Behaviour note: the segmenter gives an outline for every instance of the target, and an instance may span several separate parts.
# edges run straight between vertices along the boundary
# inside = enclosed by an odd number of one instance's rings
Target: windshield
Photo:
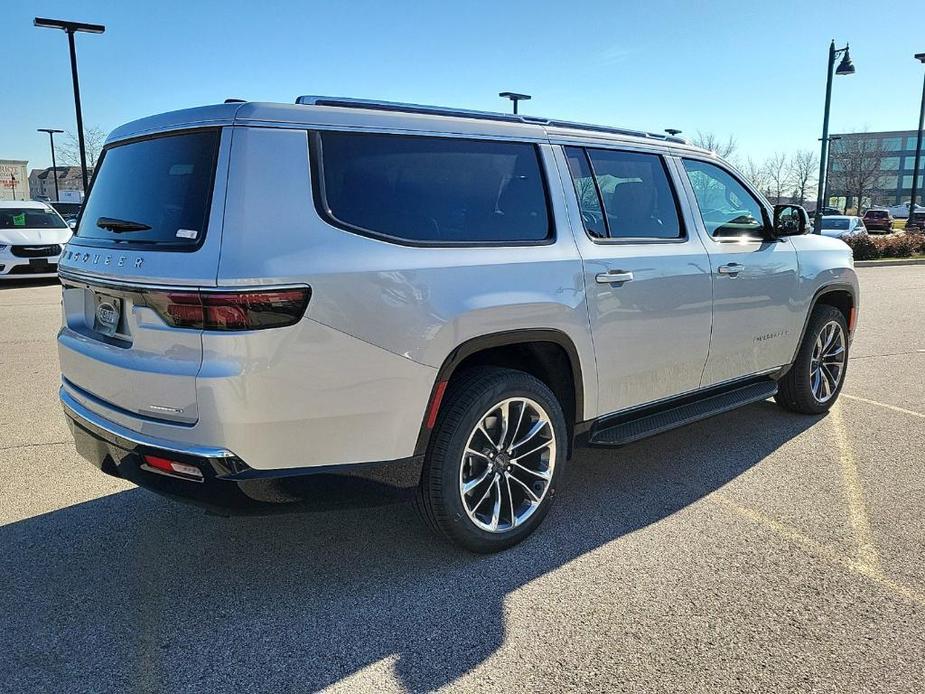
[[[80,218],[78,238],[104,240],[113,243],[140,243],[183,248],[197,247],[205,234],[220,132],[216,130],[204,130],[196,132],[152,138],[112,147],[105,151]]]
[[[25,229],[48,228],[67,228],[66,224],[55,211],[45,208],[1,208],[0,213],[0,229]]]
[[[823,217],[822,222],[822,229],[843,230],[849,230],[849,219],[843,219],[827,218]]]

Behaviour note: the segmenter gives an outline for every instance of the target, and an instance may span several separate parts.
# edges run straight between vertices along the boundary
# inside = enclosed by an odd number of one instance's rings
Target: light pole
[[[828,206],[828,179],[826,178],[823,191],[823,202],[824,206]],[[843,139],[841,135],[833,135],[828,137],[829,143]]]
[[[34,26],[42,28],[49,28],[60,29],[66,32],[68,37],[77,126],[83,189],[85,195],[88,187],[88,181],[84,135],[80,98],[76,53],[74,34],[79,32],[101,34],[106,30],[104,25],[75,22],[45,18],[34,17]]]
[[[854,73],[855,69],[850,58],[848,45],[841,49],[836,49],[834,40],[830,43],[827,67],[827,76],[823,126],[820,159],[820,166],[817,203],[816,207],[814,228],[819,230],[821,223],[821,212],[826,181],[828,146],[829,137],[828,133],[833,70],[836,58],[839,54],[843,54],[843,58],[834,73],[838,75],[849,75]]]
[[[11,190],[12,188],[11,198],[14,202],[16,199],[15,194],[15,190],[16,180],[15,175],[11,170],[10,174],[11,178]]]
[[[908,220],[913,220],[912,216],[915,211],[917,189],[923,134],[923,127],[925,127],[925,82],[923,82],[923,87],[918,126],[916,150],[915,154],[912,181],[909,214]],[[913,56],[925,65],[925,53],[920,53]]]
[[[518,114],[518,102],[521,100],[530,100],[532,95],[510,92],[499,92],[499,97],[510,99],[513,103],[513,114]]]
[[[55,133],[62,133],[64,130],[45,128],[41,128],[36,131],[49,133],[52,162],[52,169],[55,186],[55,200],[60,201],[58,186],[58,180],[56,166],[54,144],[53,138]]]

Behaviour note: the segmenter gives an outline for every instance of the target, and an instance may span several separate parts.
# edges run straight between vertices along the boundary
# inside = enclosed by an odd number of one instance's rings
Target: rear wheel
[[[797,412],[809,414],[819,414],[828,410],[835,402],[843,385],[848,362],[848,329],[844,316],[836,307],[821,305],[814,309],[805,335],[796,358],[790,370],[779,382],[779,390],[775,398],[782,407]]]
[[[471,551],[485,553],[498,551],[516,544],[533,532],[549,511],[565,462],[567,428],[561,406],[550,389],[535,377],[515,370],[487,367],[469,370],[451,384],[441,409],[419,487],[419,506],[426,521],[442,535]]]

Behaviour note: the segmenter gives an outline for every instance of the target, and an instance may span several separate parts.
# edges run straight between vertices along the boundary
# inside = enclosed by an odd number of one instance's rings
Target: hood
[[[39,228],[37,229],[0,229],[0,244],[11,245],[32,245],[65,244],[71,239],[72,231],[68,228]]]

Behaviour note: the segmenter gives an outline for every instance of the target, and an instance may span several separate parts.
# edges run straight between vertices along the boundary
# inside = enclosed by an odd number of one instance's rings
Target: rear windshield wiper
[[[143,223],[115,218],[105,217],[99,217],[95,223],[98,227],[118,233],[150,230],[152,227]]]

